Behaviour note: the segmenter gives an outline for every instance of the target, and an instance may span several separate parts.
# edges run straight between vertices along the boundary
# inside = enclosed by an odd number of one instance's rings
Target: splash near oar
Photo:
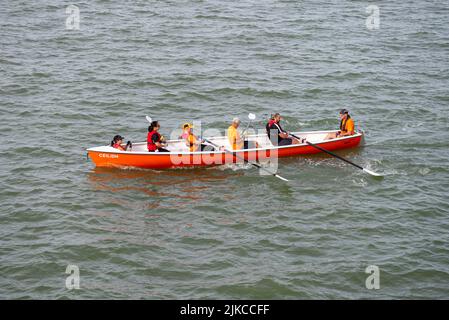
[[[328,154],[345,162],[360,169],[365,172],[373,176],[380,177],[382,177],[382,175],[367,169],[355,163],[336,154],[317,145],[310,142],[306,140],[305,142],[309,145],[312,146],[317,149]],[[291,136],[296,138],[298,139],[302,139],[297,136],[293,134],[290,133]]]
[[[288,182],[290,180],[288,180],[277,174],[270,171],[258,164],[245,159],[236,154],[236,152],[231,151],[225,148],[224,147],[224,151],[227,153],[231,154],[237,158],[258,168],[261,170],[266,172],[271,175],[284,181]],[[219,149],[221,147],[207,139],[203,139],[207,142],[215,147]]]

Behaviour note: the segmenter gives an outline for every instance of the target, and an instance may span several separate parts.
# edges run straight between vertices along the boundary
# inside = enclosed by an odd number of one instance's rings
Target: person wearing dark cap
[[[354,134],[355,132],[354,126],[354,122],[349,114],[349,111],[346,109],[342,109],[339,114],[340,116],[340,130],[336,132],[330,133],[325,137],[325,140],[333,139],[342,137],[346,136],[350,136]]]
[[[132,144],[131,141],[128,141],[125,147],[122,147],[122,142],[123,144],[124,137],[120,136],[121,135],[116,135],[111,142],[111,147],[115,148],[122,151],[127,151],[127,150],[132,148]]]

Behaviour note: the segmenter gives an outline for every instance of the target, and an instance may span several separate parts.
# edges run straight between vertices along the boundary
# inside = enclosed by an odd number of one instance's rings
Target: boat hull
[[[243,159],[253,161],[272,161],[278,158],[298,156],[320,153],[321,151],[307,144],[295,145],[257,149],[243,150],[237,151],[234,155],[222,151],[210,152],[172,152],[168,153],[158,152],[125,152],[110,148],[106,149],[96,148],[88,149],[88,155],[97,167],[116,167],[125,168],[129,167],[149,169],[164,169],[203,166],[210,166],[234,163],[242,163]],[[331,151],[352,148],[359,146],[363,138],[363,134],[357,134],[353,136],[318,142],[313,142],[321,147]]]

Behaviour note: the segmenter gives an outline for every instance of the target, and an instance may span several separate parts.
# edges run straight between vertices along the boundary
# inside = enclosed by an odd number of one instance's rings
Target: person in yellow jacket
[[[333,139],[346,136],[354,135],[355,131],[354,121],[353,120],[349,114],[349,111],[346,109],[342,109],[340,112],[340,130],[336,132],[333,133],[329,133],[325,138],[325,140]]]
[[[243,148],[244,146],[244,142],[239,133],[238,128],[240,124],[240,122],[239,118],[234,118],[231,125],[229,127],[227,131],[227,136],[229,141],[230,147],[231,145],[232,150],[239,150]]]

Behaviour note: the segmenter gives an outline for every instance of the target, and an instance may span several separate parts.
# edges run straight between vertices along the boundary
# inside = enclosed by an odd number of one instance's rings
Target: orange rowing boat
[[[271,143],[266,134],[259,134],[255,135],[248,135],[247,140],[257,142],[258,148],[234,151],[234,154],[222,150],[212,151],[204,151],[190,152],[185,144],[184,140],[167,140],[168,145],[167,148],[170,152],[147,152],[147,142],[142,142],[133,144],[132,151],[121,151],[110,146],[104,146],[89,148],[87,151],[89,156],[97,167],[111,167],[128,168],[130,167],[152,169],[162,169],[188,167],[221,165],[225,164],[243,162],[242,158],[251,161],[275,161],[277,158],[313,154],[321,152],[320,150],[306,143],[286,146],[276,146]],[[351,136],[347,136],[330,140],[323,140],[328,133],[336,131],[312,131],[310,132],[293,132],[293,134],[327,150],[331,150],[329,151],[358,147],[361,143],[363,138],[363,133],[356,133]],[[228,150],[231,149],[228,141],[226,137],[213,137],[206,139],[217,145],[222,146]]]

